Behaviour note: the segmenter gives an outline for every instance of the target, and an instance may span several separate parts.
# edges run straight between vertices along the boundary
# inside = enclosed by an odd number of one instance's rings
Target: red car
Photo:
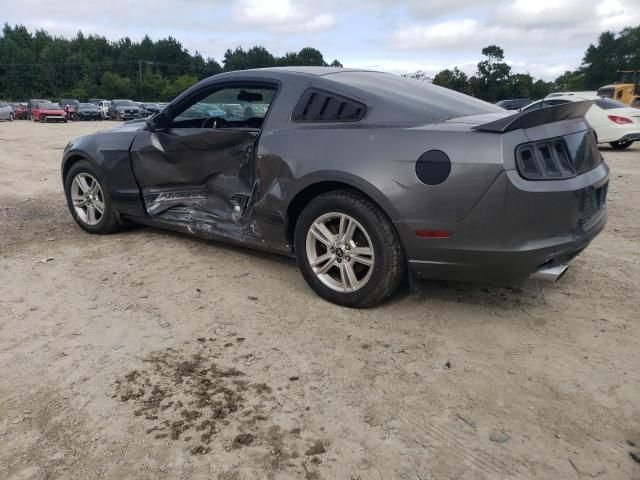
[[[79,101],[75,99],[61,99],[59,104],[67,113],[67,118],[74,121],[77,114],[77,110]]]
[[[8,104],[13,108],[14,116],[14,118],[18,120],[22,120],[27,119],[27,108],[25,104],[12,102]]]
[[[32,117],[33,121],[39,121],[42,123],[49,121],[61,121],[65,123],[67,122],[67,114],[63,108],[59,104],[49,103],[40,103],[32,106]]]

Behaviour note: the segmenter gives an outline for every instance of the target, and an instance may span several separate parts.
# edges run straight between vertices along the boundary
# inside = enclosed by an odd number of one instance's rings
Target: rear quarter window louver
[[[356,122],[364,118],[367,108],[363,103],[331,92],[315,89],[309,89],[304,93],[294,109],[292,116],[292,120],[296,122]]]

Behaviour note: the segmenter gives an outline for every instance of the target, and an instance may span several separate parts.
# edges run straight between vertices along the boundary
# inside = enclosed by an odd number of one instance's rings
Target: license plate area
[[[598,220],[606,204],[606,199],[608,188],[608,183],[607,183],[597,188],[592,187],[585,190],[582,197],[580,210],[581,212],[580,225],[584,231],[589,230]]]

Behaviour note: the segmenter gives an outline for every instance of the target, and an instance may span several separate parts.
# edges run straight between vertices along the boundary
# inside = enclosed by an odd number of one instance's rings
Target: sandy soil
[[[380,308],[357,312],[322,302],[308,288],[290,260],[142,227],[110,236],[90,236],[76,227],[66,209],[58,170],[63,147],[70,138],[106,127],[105,122],[50,125],[16,122],[0,125],[0,478],[5,479],[385,479],[640,479],[640,466],[629,454],[640,449],[640,145],[623,152],[602,149],[611,170],[609,225],[557,284],[528,283],[513,289],[433,282],[423,283],[418,296],[403,292]]]

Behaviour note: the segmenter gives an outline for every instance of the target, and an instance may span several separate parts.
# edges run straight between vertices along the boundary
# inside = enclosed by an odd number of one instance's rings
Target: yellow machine
[[[640,108],[640,70],[622,70],[617,72],[618,76],[617,80],[612,84],[601,87],[598,91],[598,96],[610,98],[629,105],[633,107]]]

